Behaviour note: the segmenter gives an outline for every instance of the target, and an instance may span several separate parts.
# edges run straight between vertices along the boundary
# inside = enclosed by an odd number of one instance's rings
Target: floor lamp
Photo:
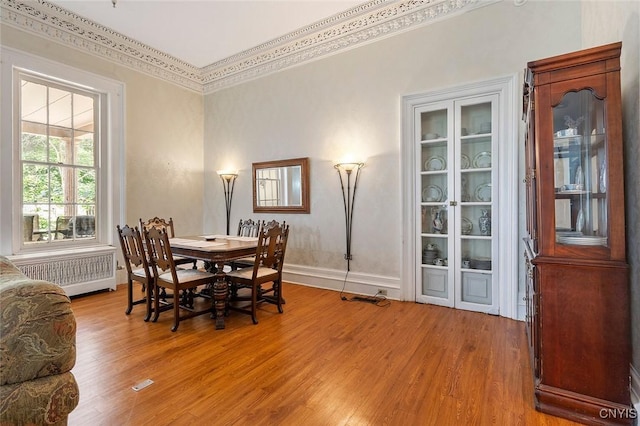
[[[350,271],[350,260],[352,259],[351,250],[351,242],[353,219],[353,208],[357,184],[361,170],[364,165],[362,162],[351,162],[347,163],[339,163],[334,166],[338,173],[339,177],[343,196],[346,227],[346,249],[345,260],[347,260],[347,271]],[[351,183],[352,175],[355,170],[355,176],[352,190]],[[346,175],[346,191],[345,188],[345,177]]]
[[[231,205],[235,181],[238,175],[236,171],[217,171],[217,172],[221,179],[224,191],[225,200],[226,206],[226,235],[230,235],[230,217]]]

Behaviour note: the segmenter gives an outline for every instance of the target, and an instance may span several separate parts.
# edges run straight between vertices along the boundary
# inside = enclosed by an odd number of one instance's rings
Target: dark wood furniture
[[[127,307],[124,314],[129,315],[132,311],[134,305],[145,304],[146,308],[145,322],[149,320],[152,312],[151,303],[152,297],[151,293],[154,288],[154,279],[147,258],[141,234],[137,227],[132,228],[127,225],[121,228],[118,224],[117,227],[118,234],[127,273]],[[133,281],[139,282],[142,286],[144,297],[134,300],[133,293]]]
[[[240,219],[238,229],[237,236],[248,237],[252,237],[257,238],[260,231],[263,225],[263,222],[258,221],[260,220],[255,221],[251,219],[246,220]],[[232,261],[229,265],[233,271],[241,268],[249,267],[253,266],[255,258],[252,255],[251,257],[239,259]]]
[[[247,220],[240,219],[238,227],[237,236],[253,237],[257,237],[260,229],[261,224],[259,220],[254,221],[253,219],[245,219]]]
[[[170,289],[173,293],[173,301],[172,306],[174,322],[171,331],[175,332],[179,326],[180,321],[189,318],[207,313],[212,312],[212,307],[204,309],[197,309],[194,304],[194,299],[197,295],[195,290],[201,286],[212,287],[216,279],[216,275],[208,272],[196,269],[178,269],[174,260],[167,231],[163,229],[153,227],[144,231],[145,242],[154,277],[154,286],[153,293],[158,294],[161,288]],[[159,297],[153,297],[154,304],[153,309],[157,316],[160,311]],[[181,310],[187,310],[187,314],[181,314]]]
[[[633,414],[630,403],[630,327],[629,280],[625,249],[624,194],[622,151],[620,65],[621,42],[532,62],[525,71],[524,101],[527,132],[525,145],[526,161],[527,225],[528,236],[525,240],[525,259],[527,267],[527,328],[535,382],[535,403],[538,410],[588,424],[631,423]]]
[[[258,236],[258,242],[255,254],[253,266],[233,271],[227,274],[227,279],[234,295],[229,302],[229,308],[241,312],[251,315],[253,323],[257,325],[257,305],[265,301],[276,305],[280,313],[282,313],[282,271],[289,230],[289,225],[282,226],[274,226],[262,229]],[[239,288],[249,288],[249,296],[243,296],[238,293]],[[249,309],[237,303],[250,302]],[[269,288],[264,287],[267,283],[272,283]]]
[[[218,236],[215,241],[206,241],[206,237],[196,236],[174,238],[170,240],[171,249],[174,254],[182,255],[212,263],[216,267],[215,271],[216,279],[213,285],[213,307],[216,320],[216,329],[225,329],[224,318],[228,296],[228,287],[225,278],[226,275],[224,269],[225,264],[233,260],[249,256],[254,255],[257,247],[257,238],[241,237]]]
[[[139,219],[140,231],[142,233],[146,230],[152,229],[150,228],[162,229],[169,234],[169,238],[175,238],[175,231],[173,219],[170,217],[168,221],[167,219],[155,217],[143,222],[142,218]],[[197,269],[197,260],[188,257],[174,256],[174,261],[176,265],[192,264],[193,269]]]

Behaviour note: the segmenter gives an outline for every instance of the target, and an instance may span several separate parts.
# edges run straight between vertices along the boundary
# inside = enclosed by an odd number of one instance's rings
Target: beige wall
[[[180,233],[198,233],[202,231],[203,181],[203,114],[202,95],[98,58],[3,25],[1,31],[2,45],[55,61],[125,83],[125,133],[126,194],[123,223],[136,224],[140,217],[145,218],[156,216],[173,218]]]
[[[234,87],[205,97],[205,158],[214,158],[213,152],[221,146],[228,146],[224,155],[206,168],[208,173],[229,160],[242,170],[236,189],[233,210],[234,220],[252,215],[250,170],[251,162],[302,156],[311,157],[312,206],[310,215],[291,215],[285,218],[293,227],[287,254],[288,263],[323,269],[346,270],[343,208],[339,182],[332,164],[348,151],[366,160],[355,202],[351,268],[353,272],[395,278],[395,286],[414,285],[400,282],[402,261],[401,126],[401,97],[406,94],[425,92],[518,73],[520,81],[527,61],[576,50],[581,47],[580,4],[573,2],[529,2],[518,8],[511,2],[501,2],[457,17],[417,29],[314,62]],[[220,200],[214,198],[204,208],[213,213],[205,219],[205,227],[220,228]],[[207,180],[205,186],[206,193],[215,193],[215,182]]]

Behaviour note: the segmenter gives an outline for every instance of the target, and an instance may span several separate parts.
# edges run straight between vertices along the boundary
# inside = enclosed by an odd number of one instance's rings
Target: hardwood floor
[[[250,316],[233,312],[227,317],[225,330],[214,330],[214,321],[206,315],[181,322],[177,332],[171,333],[171,313],[164,312],[157,323],[144,323],[144,306],[137,305],[130,316],[125,316],[126,292],[123,285],[116,291],[73,298],[72,304],[77,320],[77,363],[72,371],[80,386],[80,404],[70,415],[69,425],[79,425],[363,425],[571,425],[575,423],[536,412],[533,407],[532,382],[523,323],[499,317],[415,303],[393,301],[385,308],[366,303],[341,301],[337,292],[287,284],[283,290],[287,302],[281,315],[273,305],[263,305],[258,312],[259,325],[253,325]],[[131,387],[147,378],[155,383],[135,393]]]

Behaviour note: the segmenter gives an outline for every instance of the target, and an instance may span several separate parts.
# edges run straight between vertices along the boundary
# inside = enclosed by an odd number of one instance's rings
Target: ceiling
[[[115,8],[110,0],[0,0],[0,19],[2,23],[118,64],[205,94],[353,48],[418,27],[459,15],[501,0],[190,0],[117,0]]]
[[[79,0],[63,1],[53,0],[55,4],[129,37],[200,68],[211,64],[344,11],[367,1],[357,0],[206,0],[117,0],[115,8],[110,0]]]

